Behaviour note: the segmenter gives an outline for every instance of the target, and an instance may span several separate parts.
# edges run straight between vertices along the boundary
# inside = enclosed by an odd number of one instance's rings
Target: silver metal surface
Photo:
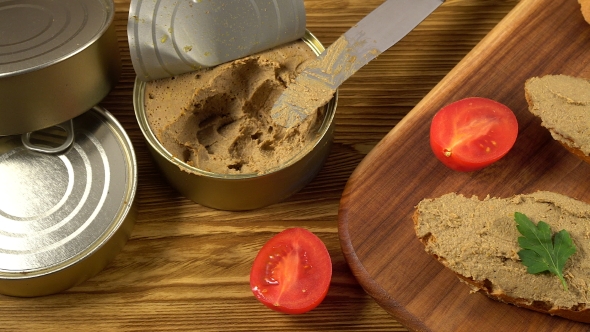
[[[259,52],[303,37],[306,25],[304,0],[242,0],[161,0],[153,1],[131,0],[127,32],[131,58],[137,77],[144,81],[173,76],[205,67],[209,67]]]
[[[62,154],[49,154],[32,151],[23,146],[19,136],[0,137],[0,292],[8,292],[12,295],[34,296],[39,294],[30,293],[35,283],[40,290],[62,290],[92,275],[87,275],[94,267],[84,271],[82,275],[61,275],[60,280],[50,285],[45,284],[43,279],[55,273],[62,272],[89,258],[114,238],[131,209],[137,185],[137,168],[133,149],[127,137],[111,115],[99,107],[95,108],[74,119],[75,137],[72,147]],[[10,281],[27,280],[29,289],[22,290],[22,294],[10,287]],[[92,265],[102,268],[109,258],[101,257]]]
[[[59,128],[63,130],[65,134],[65,136],[63,140],[56,144],[47,144],[47,142],[44,144],[36,144],[33,139],[34,132],[30,132],[22,135],[21,140],[24,147],[31,151],[36,151],[36,152],[53,154],[54,153],[60,153],[64,152],[71,147],[74,141],[74,135],[73,120],[69,120],[61,124],[54,126],[55,128]]]
[[[286,127],[291,127],[299,123],[323,104],[340,85],[362,67],[403,38],[445,1],[443,0],[387,0],[358,23],[350,29],[305,68],[279,98],[273,107],[271,114],[277,123]],[[316,95],[312,98],[308,98],[300,92],[310,92],[311,88]],[[313,88],[308,84],[313,81]]]
[[[108,94],[118,81],[121,70],[121,62],[114,22],[114,5],[112,0],[0,0],[0,135],[15,135],[39,130],[67,121],[87,111],[96,105]]]
[[[98,39],[109,26],[114,14],[112,1],[106,0],[61,0],[57,1],[39,0],[0,0],[0,78],[17,75],[42,68],[63,60],[76,54]]]

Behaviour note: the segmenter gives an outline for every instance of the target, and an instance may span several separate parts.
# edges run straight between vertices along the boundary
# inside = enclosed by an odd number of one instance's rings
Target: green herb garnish
[[[518,231],[524,236],[517,239],[521,249],[518,254],[522,262],[527,268],[528,273],[535,274],[548,271],[554,274],[560,279],[563,286],[566,291],[569,289],[563,276],[563,270],[565,263],[570,256],[576,252],[576,248],[572,241],[568,232],[564,230],[557,232],[553,238],[549,225],[543,221],[539,221],[537,225],[530,221],[528,217],[522,213],[516,212],[515,217]]]

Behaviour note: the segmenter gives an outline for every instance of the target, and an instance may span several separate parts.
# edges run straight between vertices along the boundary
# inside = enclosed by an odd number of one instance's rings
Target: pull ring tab
[[[73,120],[69,120],[67,121],[53,126],[61,129],[65,131],[66,135],[65,141],[60,145],[56,147],[50,147],[52,146],[34,144],[31,140],[31,137],[35,132],[26,133],[21,136],[21,140],[24,147],[31,151],[49,154],[57,154],[66,151],[73,144],[74,138]]]

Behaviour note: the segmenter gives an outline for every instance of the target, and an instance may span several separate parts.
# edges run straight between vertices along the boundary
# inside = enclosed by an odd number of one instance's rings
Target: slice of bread
[[[578,1],[581,6],[581,10],[584,18],[589,24],[590,22],[590,0],[578,0]]]
[[[474,196],[470,198],[453,193],[433,199],[425,199],[417,205],[413,217],[417,237],[424,244],[426,252],[432,255],[445,266],[457,274],[460,280],[468,284],[474,292],[481,292],[496,300],[541,312],[564,317],[576,321],[590,323],[590,205],[557,193],[542,191],[531,194],[514,196],[509,198],[492,198],[488,196],[482,200]],[[568,231],[578,251],[568,259],[564,267],[564,274],[569,290],[565,290],[557,276],[547,273],[529,274],[526,267],[520,260],[518,254],[520,248],[517,240],[520,235],[516,227],[514,216],[515,212],[524,213],[534,224],[541,220],[549,224],[553,233],[564,229]]]
[[[542,77],[533,77],[525,82],[525,96],[528,103],[530,112],[541,119],[541,125],[547,128],[553,137],[567,149],[590,164],[590,80],[583,78],[564,75],[547,75]]]

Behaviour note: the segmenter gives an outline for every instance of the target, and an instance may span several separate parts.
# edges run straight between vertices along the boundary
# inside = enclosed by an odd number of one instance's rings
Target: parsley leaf
[[[540,220],[536,226],[525,214],[515,212],[515,219],[518,231],[524,236],[517,239],[521,249],[518,254],[522,262],[527,268],[528,273],[535,274],[548,271],[556,275],[560,280],[565,290],[569,290],[563,275],[563,268],[568,258],[576,252],[576,248],[572,241],[568,232],[564,230],[559,231],[552,239],[551,229],[547,223]]]

